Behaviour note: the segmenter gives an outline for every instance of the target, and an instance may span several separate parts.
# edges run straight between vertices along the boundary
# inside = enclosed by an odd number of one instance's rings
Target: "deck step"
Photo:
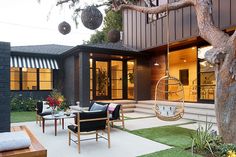
[[[207,121],[215,124],[216,122],[216,117],[214,116],[205,115],[201,115],[193,114],[185,113],[183,117],[183,119],[186,119],[195,121],[206,122],[206,117],[207,119]]]
[[[148,114],[153,115],[155,115],[154,111],[151,109],[137,108],[135,108],[134,111],[135,112]]]

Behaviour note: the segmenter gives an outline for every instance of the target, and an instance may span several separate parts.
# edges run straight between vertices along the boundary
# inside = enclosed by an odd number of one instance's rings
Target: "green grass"
[[[11,123],[24,122],[31,121],[35,121],[36,119],[36,115],[35,111],[33,112],[11,112]]]
[[[192,156],[192,153],[188,151],[178,148],[173,148],[169,149],[153,153],[140,156],[141,157],[201,157],[203,156],[199,155],[194,154],[194,156]]]
[[[184,149],[189,148],[191,147],[192,143],[191,135],[196,131],[188,129],[187,129],[176,126],[162,126],[164,127],[159,127],[144,129],[131,131],[131,133],[138,135],[151,140],[162,143],[167,145],[176,147]]]

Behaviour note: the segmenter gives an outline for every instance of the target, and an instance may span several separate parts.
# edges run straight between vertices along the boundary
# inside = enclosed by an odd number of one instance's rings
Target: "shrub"
[[[217,152],[218,150],[219,145],[223,144],[222,143],[222,138],[211,132],[213,124],[206,121],[206,123],[205,127],[204,127],[200,125],[199,126],[196,133],[192,137],[192,153],[195,152],[202,154],[212,154],[212,156],[214,156],[214,152]]]
[[[232,144],[223,144],[219,146],[219,150],[220,154],[221,157],[227,157],[231,155],[229,154],[236,154],[236,145]]]
[[[11,107],[11,111],[35,111],[35,106],[37,102],[37,100],[30,96],[28,97],[24,97],[21,95],[15,95],[11,97],[11,101],[10,103]]]

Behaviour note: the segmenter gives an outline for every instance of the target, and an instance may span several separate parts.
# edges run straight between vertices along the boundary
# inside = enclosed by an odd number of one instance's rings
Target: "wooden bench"
[[[29,129],[25,126],[15,126],[17,127],[12,127],[11,130],[12,132],[17,131],[25,131],[27,133],[31,140],[31,144],[29,148],[25,149],[14,150],[10,151],[0,152],[0,157],[47,157],[47,151],[39,142]]]

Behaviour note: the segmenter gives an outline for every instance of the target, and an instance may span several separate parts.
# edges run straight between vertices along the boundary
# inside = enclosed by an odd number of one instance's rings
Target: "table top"
[[[48,120],[57,119],[64,119],[69,118],[73,118],[76,116],[74,114],[70,114],[69,116],[62,114],[64,115],[56,114],[54,115],[49,115],[43,116],[43,118]]]

